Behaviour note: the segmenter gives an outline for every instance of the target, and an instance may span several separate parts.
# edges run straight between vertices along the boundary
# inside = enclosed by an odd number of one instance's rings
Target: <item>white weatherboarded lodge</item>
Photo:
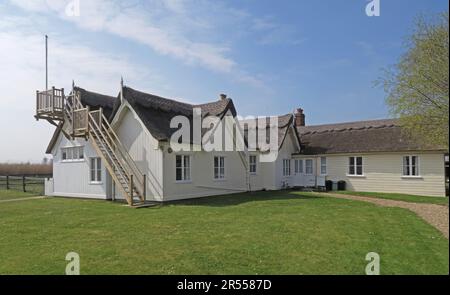
[[[53,178],[46,182],[46,194],[56,196],[104,199],[125,199],[131,206],[151,201],[159,202],[258,190],[274,190],[296,187],[324,187],[327,180],[333,181],[333,188],[338,181],[345,181],[347,190],[407,193],[419,195],[445,196],[445,175],[444,162],[445,148],[420,144],[405,135],[397,120],[392,119],[309,126],[305,124],[305,116],[302,109],[298,109],[292,114],[278,116],[278,150],[276,158],[270,162],[261,162],[262,150],[228,151],[174,151],[170,144],[170,138],[177,129],[170,127],[170,119],[180,114],[192,119],[192,108],[200,108],[203,115],[217,116],[223,120],[227,116],[233,118],[239,126],[237,113],[232,100],[223,95],[217,100],[202,104],[192,105],[146,93],[122,85],[118,97],[103,95],[74,86],[70,93],[66,96],[63,89],[53,89],[36,93],[36,118],[48,120],[56,129],[46,152],[53,155]],[[241,120],[241,132],[246,135],[250,128]],[[256,134],[263,135],[262,130],[258,129]],[[193,145],[190,137],[189,144]]]

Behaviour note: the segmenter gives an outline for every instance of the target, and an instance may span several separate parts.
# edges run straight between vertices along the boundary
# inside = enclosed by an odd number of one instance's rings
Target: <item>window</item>
[[[349,157],[349,169],[348,173],[349,175],[358,176],[362,176],[363,174],[363,158],[361,157]]]
[[[290,176],[291,172],[290,167],[290,159],[283,159],[283,176]]]
[[[309,159],[305,160],[305,173],[308,175],[312,175],[313,173],[313,161],[312,159]]]
[[[303,160],[299,159],[296,159],[294,163],[294,168],[295,174],[302,174],[303,172]]]
[[[102,159],[93,157],[94,158],[90,158],[90,181],[93,182],[100,182],[102,181],[102,177],[101,160]]]
[[[176,181],[188,181],[191,179],[190,176],[190,163],[191,163],[189,155],[176,155]]]
[[[75,147],[67,147],[61,148],[62,156],[62,161],[79,161],[84,159],[84,147],[82,146],[77,146]]]
[[[419,160],[418,156],[404,156],[403,159],[403,176],[419,176]]]
[[[250,155],[249,158],[249,172],[253,174],[256,174],[256,171],[257,159],[256,155]]]
[[[225,177],[225,166],[224,168],[225,158],[222,156],[215,156],[214,159],[214,179],[224,179]]]
[[[327,174],[327,158],[325,157],[321,157],[320,160],[320,167],[321,175],[323,175]]]

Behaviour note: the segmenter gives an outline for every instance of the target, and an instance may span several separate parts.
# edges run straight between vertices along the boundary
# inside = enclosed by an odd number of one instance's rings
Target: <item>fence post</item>
[[[7,175],[6,178],[6,189],[9,190],[9,175]]]
[[[23,192],[26,192],[26,178],[24,174],[22,178],[23,182]]]

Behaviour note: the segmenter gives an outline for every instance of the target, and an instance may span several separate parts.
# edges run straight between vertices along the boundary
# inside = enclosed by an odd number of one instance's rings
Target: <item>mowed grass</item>
[[[25,192],[35,195],[44,195],[44,187],[45,177],[37,177],[25,176]],[[19,192],[23,192],[23,185],[24,181],[21,176],[10,176],[8,181],[9,185],[9,190]],[[0,190],[6,190],[7,184],[6,176],[0,176]],[[0,193],[0,197],[3,195]]]
[[[31,197],[35,196],[37,194],[31,193],[23,192],[15,190],[1,190],[0,188],[0,201],[5,200],[17,199]]]
[[[103,201],[56,198],[0,203],[0,274],[64,274],[66,265],[65,257],[68,252],[75,251],[81,256],[81,274],[363,274],[367,263],[365,259],[367,252],[378,252],[381,258],[381,274],[447,274],[449,269],[449,242],[436,229],[405,209],[380,207],[368,203],[334,198],[311,196],[305,193],[280,191],[241,194],[214,197],[185,201],[144,209],[132,209],[117,203]]]
[[[410,202],[419,203],[426,203],[442,205],[448,205],[449,203],[448,197],[443,197],[421,196],[404,194],[394,193],[389,193],[367,192],[343,191],[335,191],[338,193],[358,196],[362,196],[378,198],[387,199]]]

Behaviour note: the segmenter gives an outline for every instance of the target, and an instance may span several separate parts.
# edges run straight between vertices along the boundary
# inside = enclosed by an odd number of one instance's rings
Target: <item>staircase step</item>
[[[139,202],[135,204],[133,204],[132,208],[136,208],[137,209],[141,208],[152,207],[159,206],[160,204],[160,203],[152,201],[146,201],[144,202]]]

